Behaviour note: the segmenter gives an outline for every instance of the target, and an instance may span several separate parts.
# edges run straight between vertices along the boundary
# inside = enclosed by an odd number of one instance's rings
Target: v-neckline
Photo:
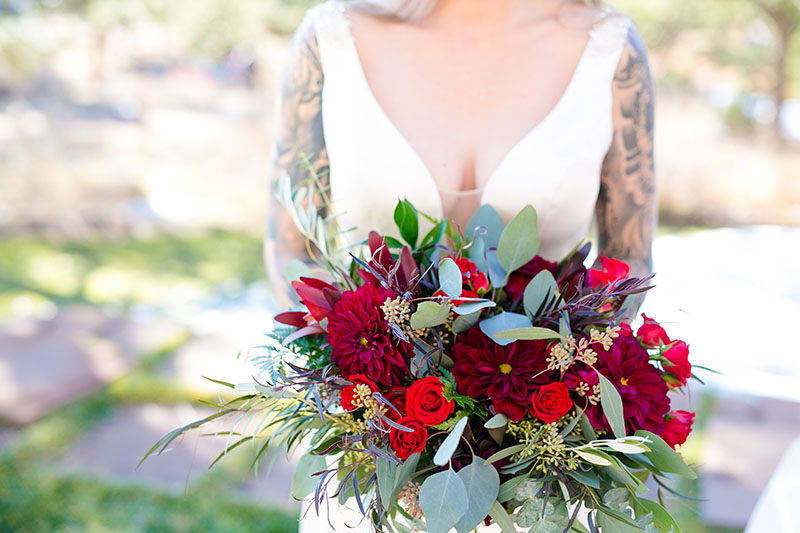
[[[423,169],[426,177],[434,187],[439,198],[439,205],[443,206],[439,185],[430,169],[417,151],[388,115],[378,100],[366,76],[351,27],[351,20],[343,5],[339,11],[344,19],[348,38],[347,40],[351,48],[356,70],[367,98],[384,123],[388,127],[414,159],[418,166]],[[525,143],[542,129],[545,124],[551,121],[558,112],[565,104],[567,98],[573,90],[578,76],[587,60],[594,38],[596,25],[589,30],[589,37],[576,66],[563,92],[555,104],[545,116],[509,148],[490,174],[482,188],[481,197],[481,204],[486,191],[499,172]],[[479,187],[474,189],[460,189],[456,191],[465,193],[479,191]]]

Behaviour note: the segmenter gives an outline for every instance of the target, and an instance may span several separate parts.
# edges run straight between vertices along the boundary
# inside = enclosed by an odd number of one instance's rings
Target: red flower
[[[428,434],[426,428],[419,422],[409,417],[404,417],[397,420],[397,423],[412,430],[412,432],[403,431],[394,427],[390,428],[390,443],[398,458],[405,461],[411,454],[422,452],[428,439]]]
[[[328,326],[327,340],[331,347],[331,361],[338,365],[345,380],[356,374],[368,375],[377,382],[388,385],[397,384],[408,373],[406,361],[406,356],[410,349],[408,343],[393,338],[380,306],[389,298],[393,298],[394,294],[389,290],[366,284],[353,291],[346,291],[328,316],[329,321]]]
[[[633,336],[633,332],[631,326],[629,322],[622,322],[618,325],[620,329],[619,334],[627,337],[631,337]]]
[[[573,403],[569,396],[569,391],[565,384],[561,382],[554,382],[540,387],[533,393],[532,400],[532,414],[547,424],[555,422],[572,409]]]
[[[485,273],[479,271],[475,263],[464,257],[459,258],[451,257],[455,262],[459,268],[462,274],[462,283],[465,288],[470,288],[477,292],[487,291],[489,288],[489,283]]]
[[[510,300],[515,301],[521,298],[524,294],[524,290],[532,279],[543,270],[548,270],[555,276],[558,265],[543,258],[537,255],[533,257],[530,261],[510,274],[505,290]]]
[[[340,291],[335,287],[318,279],[306,277],[301,277],[299,281],[293,281],[291,284],[295,291],[301,299],[302,304],[306,306],[310,313],[317,322],[321,322],[331,311],[341,296]]]
[[[615,341],[610,351],[605,351],[601,345],[595,344],[591,346],[598,354],[598,360],[594,366],[613,383],[621,397],[623,405],[623,416],[628,434],[632,434],[640,428],[660,435],[664,429],[664,416],[669,410],[668,388],[659,370],[649,362],[649,356],[646,350],[634,339],[620,335]],[[592,368],[575,365],[565,375],[564,382],[572,391],[585,390],[584,395],[574,393],[573,398],[578,405],[584,406],[592,426],[598,429],[611,430],[599,404],[593,405],[586,399],[593,394],[593,387],[599,383],[598,375]]]
[[[360,398],[359,389],[363,390],[363,386],[369,387],[370,393],[378,392],[379,388],[375,383],[362,374],[353,374],[348,379],[353,383],[344,388],[341,392],[341,406],[346,411],[350,411],[363,406]]]
[[[458,336],[458,342],[452,347],[452,355],[455,363],[452,372],[457,384],[458,392],[475,399],[490,398],[497,413],[505,413],[511,420],[518,421],[525,416],[534,389],[551,381],[550,376],[551,372],[547,372],[548,341],[542,340],[532,341],[518,340],[506,346],[499,345],[481,332],[480,327],[476,325],[465,334]]]
[[[665,418],[665,429],[660,435],[663,440],[673,448],[677,445],[684,444],[691,432],[693,423],[696,414],[681,410],[677,410],[667,414]]]
[[[664,358],[668,360],[671,364],[665,364],[664,369],[673,374],[680,380],[682,386],[687,383],[692,374],[692,366],[688,359],[689,351],[688,345],[683,340],[676,341],[662,354]]]
[[[445,398],[443,394],[444,385],[439,377],[429,376],[415,382],[410,386],[406,394],[406,407],[409,417],[413,418],[427,426],[431,426],[443,423],[454,411],[454,402]]]
[[[590,268],[588,272],[587,281],[589,285],[595,288],[599,288],[627,278],[630,270],[629,265],[623,261],[601,256],[601,269]]]
[[[644,319],[644,323],[637,331],[637,336],[640,342],[646,346],[651,347],[657,347],[663,344],[665,345],[671,342],[665,330],[660,326],[658,322],[642,313],[641,315]]]
[[[400,418],[407,416],[406,405],[406,397],[405,390],[399,390],[395,389],[385,395],[386,400],[396,409],[387,406],[386,417],[395,422]]]

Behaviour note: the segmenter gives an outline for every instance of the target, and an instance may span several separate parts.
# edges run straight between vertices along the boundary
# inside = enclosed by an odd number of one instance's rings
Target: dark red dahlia
[[[329,315],[327,340],[331,347],[331,361],[337,365],[346,379],[355,374],[362,374],[380,383],[387,385],[397,384],[408,372],[406,361],[406,356],[410,349],[410,345],[393,337],[381,308],[386,299],[395,297],[392,291],[366,284],[353,291],[344,292]]]
[[[505,290],[512,302],[522,298],[526,287],[533,278],[543,270],[547,270],[555,275],[558,266],[557,263],[551,262],[537,255],[533,257],[530,261],[510,274]]]
[[[539,385],[549,383],[552,372],[547,372],[548,341],[517,341],[505,346],[499,345],[481,331],[479,326],[474,326],[465,335],[460,335],[452,350],[454,365],[452,372],[457,384],[458,393],[477,399],[490,398],[496,411],[504,414],[512,420],[518,421],[524,417],[529,407],[533,390]]]
[[[670,403],[667,396],[668,388],[659,370],[649,362],[648,352],[633,338],[621,334],[615,341],[610,351],[606,352],[600,344],[591,345],[598,354],[598,361],[594,366],[613,383],[621,396],[627,433],[631,434],[640,429],[659,435],[664,432],[664,416],[669,411]],[[605,417],[600,404],[590,405],[587,397],[593,394],[593,387],[599,383],[599,379],[595,371],[588,367],[575,365],[565,375],[564,382],[573,392],[573,398],[578,406],[586,406],[586,412],[593,427],[611,431]],[[576,390],[584,390],[584,395],[576,394]]]

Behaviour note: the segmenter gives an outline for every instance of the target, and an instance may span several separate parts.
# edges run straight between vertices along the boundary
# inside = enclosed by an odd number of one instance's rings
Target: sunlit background
[[[139,459],[162,434],[211,411],[198,400],[214,401],[222,389],[202,377],[246,381],[250,369],[238,355],[258,348],[274,310],[261,259],[261,234],[266,215],[274,92],[290,36],[310,0],[0,0],[0,531],[295,531],[298,504],[290,501],[291,460],[280,456],[268,475],[247,470],[254,451],[246,447],[208,471],[222,444],[209,438],[187,439],[135,470]],[[800,314],[800,147],[800,3],[790,0],[620,0],[614,4],[631,14],[649,46],[658,87],[657,160],[661,199],[661,226],[655,247],[658,288],[649,296],[645,310],[690,344],[694,363],[715,368],[725,375],[698,372],[709,383],[677,401],[698,413],[697,428],[682,451],[701,471],[701,481],[678,488],[701,501],[671,501],[688,533],[742,531],[784,452],[800,433],[800,352],[793,337]]]

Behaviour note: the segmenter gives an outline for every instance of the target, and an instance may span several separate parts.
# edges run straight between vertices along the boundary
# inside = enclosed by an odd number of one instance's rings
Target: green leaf
[[[618,392],[614,386],[604,375],[597,371],[599,379],[601,398],[601,404],[603,412],[616,438],[620,438],[626,436],[622,401]]]
[[[411,478],[415,472],[421,456],[420,452],[413,454],[400,465],[396,474],[395,485],[395,489],[391,500],[394,501],[397,495]]]
[[[425,236],[422,241],[420,245],[420,249],[424,249],[437,244],[441,240],[445,233],[447,225],[445,221],[441,221],[434,226]]]
[[[393,237],[392,237],[388,235],[382,235],[381,237],[384,241],[388,248],[401,248],[403,247],[403,243]]]
[[[514,498],[517,486],[527,479],[527,475],[522,475],[513,478],[501,484],[500,487],[497,499],[500,502],[505,502]]]
[[[491,283],[494,288],[500,288],[505,287],[508,281],[508,272],[500,265],[496,250],[488,250],[486,253],[486,260],[489,278]]]
[[[379,494],[385,508],[389,508],[392,503],[392,496],[394,492],[398,467],[397,463],[379,455],[375,455],[374,460]]]
[[[494,334],[495,338],[519,340],[532,340],[555,339],[562,339],[562,337],[559,333],[547,328],[537,327],[523,327],[525,328],[520,328],[501,331]]]
[[[503,312],[495,316],[481,321],[479,325],[482,332],[493,339],[497,344],[505,346],[515,341],[515,339],[505,339],[496,337],[495,334],[504,331],[528,327],[531,327],[531,321],[524,315],[507,312]]]
[[[526,313],[531,319],[539,314],[554,308],[560,297],[560,293],[555,279],[548,269],[540,272],[530,281],[525,289],[523,297],[523,306]]]
[[[630,497],[630,493],[627,488],[619,487],[620,488],[609,489],[603,496],[603,503],[613,509],[620,510],[627,508]]]
[[[529,531],[529,533],[562,533],[564,527],[559,524],[550,521],[546,519],[542,519],[534,525]]]
[[[424,301],[418,304],[417,309],[411,316],[410,321],[412,329],[419,329],[441,325],[446,321],[450,313],[450,308],[432,301]]]
[[[473,462],[456,473],[464,484],[468,497],[468,510],[455,525],[457,533],[465,533],[477,527],[487,515],[498,495],[500,482],[498,471],[490,464],[485,464],[483,460],[477,460],[473,456]]]
[[[535,209],[528,204],[515,216],[502,233],[497,248],[497,257],[500,264],[507,272],[511,272],[523,266],[535,256],[538,251],[540,242],[537,227],[537,215]]]
[[[484,423],[484,427],[488,429],[501,428],[507,426],[508,422],[507,416],[501,413],[498,413]]]
[[[453,308],[453,310],[456,314],[463,315],[468,315],[486,308],[496,307],[496,303],[490,300],[482,300],[480,301],[467,301]]]
[[[400,200],[397,205],[394,212],[394,220],[398,228],[403,239],[413,248],[416,246],[419,228],[419,223],[417,211],[408,200]]]
[[[458,334],[463,333],[467,331],[475,325],[478,321],[480,317],[480,310],[472,313],[456,317],[452,324],[454,332]]]
[[[313,493],[317,485],[319,478],[311,475],[327,469],[326,457],[321,455],[307,454],[301,457],[296,468],[292,481],[291,492],[292,496],[299,500],[303,499]]]
[[[643,529],[628,524],[624,522],[619,518],[613,515],[607,510],[600,506],[600,512],[597,516],[597,524],[602,532],[603,533],[642,533]]]
[[[439,262],[439,278],[440,288],[451,298],[456,298],[460,296],[462,292],[462,275],[460,269],[452,258],[446,257]]]
[[[518,444],[507,448],[503,448],[485,460],[486,463],[490,464],[495,462],[506,457],[513,455],[520,452],[528,446],[525,444]]]
[[[464,430],[467,424],[468,418],[465,416],[460,419],[439,447],[434,457],[433,461],[435,465],[444,466],[448,462],[457,448]]]
[[[565,472],[568,476],[583,484],[596,489],[600,489],[600,482],[597,473],[594,469],[587,470],[589,471],[584,472],[580,470],[569,470]]]
[[[466,489],[462,480],[452,469],[434,474],[423,481],[419,494],[419,502],[427,523],[428,533],[448,533],[468,510],[468,497]]]
[[[502,233],[505,228],[505,224],[502,218],[492,206],[485,204],[479,208],[467,224],[465,234],[466,238],[471,238],[475,230],[479,226],[483,226],[486,230],[486,234],[478,237],[483,239],[487,245],[486,248],[497,248]]]
[[[688,467],[682,457],[659,437],[652,433],[647,431],[639,430],[634,435],[646,437],[651,441],[649,444],[650,451],[645,453],[646,457],[652,462],[655,467],[663,471],[677,474],[690,479],[696,479],[697,475],[692,469]]]
[[[298,281],[302,277],[312,277],[313,275],[311,270],[307,264],[297,259],[293,259],[286,265],[285,274],[286,279],[289,284],[294,281]]]
[[[516,529],[510,517],[499,501],[495,501],[490,509],[489,514],[493,520],[501,529],[502,533],[516,533]]]
[[[675,520],[664,507],[654,501],[642,498],[636,498],[634,508],[637,514],[643,514],[652,513],[653,517],[653,522],[657,530],[663,532],[669,532],[671,527],[675,533],[681,533],[681,529]]]
[[[600,466],[613,466],[614,464],[613,460],[603,451],[591,449],[573,449],[574,454],[575,453],[584,460],[592,464]]]
[[[487,249],[485,239],[479,236],[471,244],[467,251],[468,258],[476,265],[477,269],[485,274],[488,274],[488,266],[486,258],[486,253]]]

